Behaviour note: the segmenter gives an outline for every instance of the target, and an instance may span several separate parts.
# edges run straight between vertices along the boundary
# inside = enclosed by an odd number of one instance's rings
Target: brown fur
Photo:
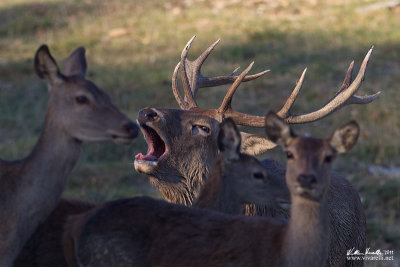
[[[218,158],[218,150],[215,145],[217,136],[214,132],[218,122],[214,120],[193,112],[182,110],[158,109],[150,108],[159,114],[159,118],[152,122],[141,120],[140,112],[138,118],[139,122],[152,127],[163,139],[171,151],[152,169],[136,169],[141,172],[148,174],[153,185],[157,187],[167,201],[185,205],[191,205],[198,195],[201,187],[205,182],[210,168]],[[366,246],[366,225],[364,211],[358,193],[344,177],[332,171],[332,181],[327,194],[327,202],[329,214],[330,232],[330,245],[329,266],[341,266],[345,264],[360,265],[359,262],[346,263],[346,250],[355,247],[364,250]],[[272,216],[280,218],[289,218],[287,210],[267,207],[260,205],[251,205],[245,208],[245,213],[263,216]],[[262,162],[267,169],[268,177],[274,177],[285,186],[285,167],[271,159],[267,159]],[[212,130],[210,135],[206,137],[198,136],[193,136],[190,130],[193,124],[200,124],[209,126]],[[289,200],[289,194],[285,197]],[[278,206],[275,202],[274,207]]]
[[[46,80],[50,94],[42,133],[33,151],[26,157],[20,160],[12,161],[0,160],[0,266],[5,267],[11,266],[25,243],[30,237],[38,226],[46,219],[56,206],[66,184],[68,177],[79,157],[83,141],[114,141],[120,143],[130,143],[137,135],[137,126],[118,110],[112,103],[108,95],[94,84],[84,78],[86,70],[86,62],[83,47],[76,49],[65,62],[66,71],[65,75],[60,72],[56,62],[51,55],[47,46],[43,45],[37,51],[35,57],[35,70],[39,77]]]
[[[75,200],[61,199],[55,210],[51,213],[45,221],[39,225],[35,232],[27,242],[18,256],[14,264],[14,267],[24,267],[28,266],[33,267],[51,267],[58,266],[56,267],[68,266],[64,256],[61,237],[63,236],[64,226],[69,216],[83,213],[92,209],[96,205],[89,203]]]

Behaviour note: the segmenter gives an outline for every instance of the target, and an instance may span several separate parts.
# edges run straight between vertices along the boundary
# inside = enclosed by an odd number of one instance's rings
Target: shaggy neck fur
[[[198,198],[201,189],[208,176],[209,170],[209,160],[206,158],[201,158],[200,156],[192,155],[192,157],[186,157],[178,160],[172,159],[166,164],[168,168],[163,168],[154,176],[150,176],[150,182],[160,191],[163,196],[163,198],[169,202],[189,206],[193,205],[194,200]],[[214,162],[216,161],[212,160],[210,161]]]

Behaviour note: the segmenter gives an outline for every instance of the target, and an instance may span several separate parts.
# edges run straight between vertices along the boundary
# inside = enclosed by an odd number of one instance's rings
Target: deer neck
[[[325,198],[319,203],[303,199],[297,196],[292,196],[292,200],[290,216],[286,235],[284,239],[283,253],[282,257],[286,260],[284,266],[324,266],[327,260],[328,252],[329,239],[328,212]]]
[[[215,166],[211,172],[201,191],[199,196],[195,203],[195,207],[213,210],[229,214],[241,214],[241,206],[238,199],[235,195],[233,188],[231,188],[232,183],[226,175],[224,175],[225,171],[224,161],[220,159]]]
[[[156,175],[150,177],[150,181],[160,192],[165,200],[172,203],[179,204],[187,206],[191,206],[198,197],[201,189],[208,175],[209,171],[208,165],[206,165],[200,160],[194,160],[191,158],[179,165],[174,163],[156,174]]]
[[[158,177],[150,176],[150,180],[151,184],[155,186],[160,192],[165,200],[171,203],[173,203],[187,206],[191,206],[195,197],[195,192],[192,192],[188,186],[184,177],[180,177],[180,182],[172,182],[163,180]]]
[[[81,142],[68,135],[59,125],[57,119],[52,117],[49,108],[48,108],[43,129],[39,140],[31,154],[21,162],[22,166],[18,178],[19,187],[17,191],[18,200],[16,201],[19,218],[21,233],[26,239],[33,232],[37,225],[47,217],[57,204],[59,200],[67,181],[68,176],[75,165],[79,157],[81,148]]]

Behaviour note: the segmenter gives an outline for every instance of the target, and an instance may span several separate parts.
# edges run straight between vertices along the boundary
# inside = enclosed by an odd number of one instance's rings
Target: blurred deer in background
[[[231,216],[204,210],[185,207],[143,197],[113,201],[106,204],[88,219],[76,242],[76,253],[79,266],[235,266],[323,266],[327,260],[329,243],[329,229],[328,208],[326,196],[330,181],[330,170],[333,157],[338,152],[345,152],[355,144],[359,133],[358,125],[352,122],[335,131],[332,138],[322,140],[315,138],[296,137],[283,120],[275,115],[268,115],[266,127],[267,133],[272,140],[283,145],[293,156],[288,159],[286,178],[292,201],[291,215],[288,224],[277,219],[264,217]],[[240,134],[230,119],[222,123],[218,141],[225,163],[238,159],[241,164],[227,165],[235,170],[231,179],[236,180],[243,174],[241,169],[251,170],[247,175],[255,172],[247,167],[253,163],[246,160],[240,161]]]
[[[139,154],[135,156],[135,169],[150,176],[151,183],[157,187],[168,202],[191,205],[198,196],[202,186],[206,180],[210,169],[216,161],[218,153],[217,142],[217,121],[221,122],[224,117],[232,117],[237,124],[255,127],[265,127],[264,117],[249,115],[234,111],[231,106],[232,98],[236,90],[242,81],[249,81],[259,77],[268,71],[264,71],[254,75],[247,75],[253,63],[238,76],[233,73],[229,76],[205,77],[201,74],[201,66],[218,42],[213,44],[194,61],[188,61],[187,56],[194,36],[183,49],[180,62],[175,68],[172,79],[172,89],[181,110],[171,109],[146,108],[139,111],[138,122],[148,144],[147,155]],[[365,250],[365,215],[357,192],[345,178],[333,172],[333,178],[327,196],[329,209],[330,237],[331,242],[330,246],[329,265],[338,266],[345,264],[347,249],[354,247]],[[368,52],[354,81],[352,81],[352,74],[354,62],[351,63],[341,87],[334,97],[318,110],[304,114],[293,115],[289,112],[303,84],[305,73],[304,70],[291,95],[277,114],[288,123],[303,123],[315,121],[321,119],[346,105],[353,104],[366,104],[371,102],[379,96],[380,92],[372,95],[362,96],[354,95],[361,85],[372,50],[372,47]],[[199,88],[228,84],[233,83],[218,109],[201,109],[196,102],[196,94]],[[263,153],[274,147],[275,143],[263,136],[241,132],[242,141],[241,150],[245,153],[254,155]],[[256,205],[251,211],[253,215],[268,215],[288,218],[289,214],[288,209],[283,209],[279,203],[271,203],[265,206]],[[278,178],[284,182],[285,167],[273,160],[267,159],[262,162],[267,168],[269,178]],[[180,70],[185,97],[181,96],[178,86],[178,74]],[[290,201],[288,193],[286,199],[282,202]]]
[[[85,79],[86,67],[85,51],[82,47],[75,50],[67,59],[64,66],[64,75],[60,72],[56,62],[51,55],[47,46],[43,44],[36,53],[34,62],[36,74],[47,82],[50,95],[48,102],[44,126],[39,140],[30,155],[20,160],[12,161],[0,160],[0,266],[11,266],[21,249],[40,223],[44,221],[56,206],[66,184],[68,176],[78,160],[83,141],[113,141],[117,143],[126,144],[130,143],[138,134],[138,127],[111,103],[110,97],[93,83]]]

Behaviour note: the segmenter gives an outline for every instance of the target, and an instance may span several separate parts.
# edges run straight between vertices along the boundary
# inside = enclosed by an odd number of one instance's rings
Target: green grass
[[[308,67],[305,83],[293,112],[306,112],[318,107],[335,94],[343,79],[349,63],[354,59],[356,71],[371,44],[375,47],[360,94],[382,91],[381,97],[372,104],[360,106],[348,106],[319,122],[295,127],[298,132],[307,132],[319,136],[326,136],[338,125],[350,119],[359,120],[362,131],[358,144],[350,153],[340,158],[335,169],[349,175],[363,198],[368,217],[369,241],[375,247],[399,248],[399,203],[400,185],[396,179],[375,177],[360,167],[371,164],[400,166],[400,114],[398,110],[400,101],[400,7],[361,13],[356,9],[374,1],[328,1],[259,1],[207,0],[165,1],[91,0],[77,1],[44,0],[39,2],[2,0],[0,4],[0,145],[1,156],[9,160],[25,156],[32,148],[40,132],[48,96],[46,86],[33,72],[33,54],[42,43],[47,43],[59,63],[75,48],[82,45],[87,49],[88,77],[112,96],[114,102],[131,118],[135,119],[139,109],[146,106],[177,107],[170,88],[170,77],[184,45],[194,35],[198,35],[189,55],[192,59],[218,38],[222,40],[203,67],[204,75],[220,75],[229,73],[238,66],[245,68],[252,60],[256,61],[252,72],[271,69],[269,74],[255,81],[241,85],[234,99],[233,106],[240,111],[261,115],[272,109],[277,110],[285,101],[304,68]],[[98,201],[143,194],[159,195],[148,184],[146,177],[135,173],[132,164],[134,154],[147,150],[144,141],[140,137],[133,145],[126,147],[109,144],[87,144],[78,165],[73,172],[65,195]],[[216,107],[223,98],[226,87],[199,90],[198,101],[202,107]],[[281,153],[275,150],[262,157],[272,156],[282,159]],[[352,175],[358,171],[361,175]]]

